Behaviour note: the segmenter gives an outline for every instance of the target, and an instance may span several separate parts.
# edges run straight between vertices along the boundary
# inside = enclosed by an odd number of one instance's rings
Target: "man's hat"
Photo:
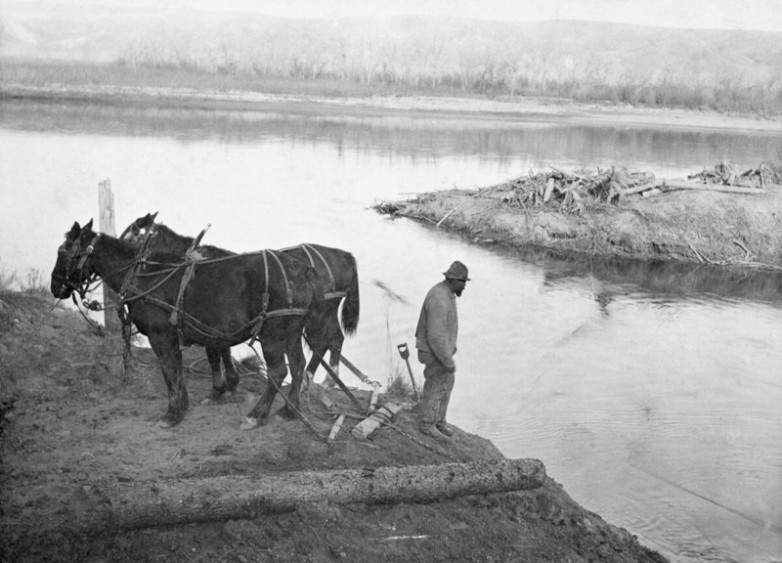
[[[468,276],[468,270],[466,266],[459,261],[454,261],[446,272],[444,272],[444,276],[448,279],[452,279],[466,281],[470,281],[470,278]]]

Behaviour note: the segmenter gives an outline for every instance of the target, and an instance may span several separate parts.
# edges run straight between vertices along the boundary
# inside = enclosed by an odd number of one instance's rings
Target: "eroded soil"
[[[503,459],[488,440],[459,431],[446,445],[436,444],[416,433],[416,409],[403,410],[394,418],[400,430],[380,429],[367,441],[358,441],[348,431],[359,419],[350,419],[331,446],[300,422],[275,419],[267,426],[246,433],[237,429],[252,400],[261,392],[261,375],[245,371],[237,398],[215,405],[200,405],[211,385],[199,347],[184,351],[191,408],[182,424],[165,431],[155,424],[165,408],[165,387],[154,357],[148,349],[134,348],[132,367],[123,380],[109,373],[105,342],[77,313],[45,297],[19,293],[0,294],[0,399],[2,403],[0,560],[5,561],[464,561],[663,561],[660,556],[641,547],[634,537],[575,504],[556,482],[547,477],[544,486],[530,491],[465,497],[437,502],[377,505],[322,503],[301,505],[292,512],[249,519],[149,528],[85,537],[56,532],[31,543],[29,532],[64,514],[80,519],[103,510],[112,490],[121,487],[155,488],[155,484],[217,476],[261,476],[289,471],[432,464],[460,461]],[[317,432],[325,436],[334,418],[312,394],[303,398],[304,410]],[[342,391],[332,390],[327,395],[349,413],[352,406]],[[368,402],[368,393],[356,391],[360,400]]]

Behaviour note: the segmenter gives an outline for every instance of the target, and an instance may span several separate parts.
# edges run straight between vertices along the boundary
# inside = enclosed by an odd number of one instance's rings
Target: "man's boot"
[[[454,432],[453,427],[444,422],[439,422],[435,424],[436,429],[443,435],[449,438],[453,436]]]
[[[448,439],[445,435],[440,432],[434,424],[424,424],[422,423],[420,427],[420,432],[423,434],[433,438],[440,441]]]

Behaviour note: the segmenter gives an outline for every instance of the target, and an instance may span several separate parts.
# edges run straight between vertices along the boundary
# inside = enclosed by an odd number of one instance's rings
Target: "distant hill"
[[[146,65],[309,79],[327,77],[352,81],[448,88],[481,93],[510,93],[551,90],[556,82],[555,94],[577,97],[588,87],[591,95],[602,86],[611,87],[614,99],[636,98],[654,104],[667,84],[705,92],[707,102],[711,91],[763,90],[765,100],[782,100],[782,33],[751,31],[691,30],[576,21],[529,23],[411,17],[382,19],[297,20],[240,14],[213,15],[186,9],[187,2],[174,2],[171,9],[151,8],[152,3],[130,2],[109,8],[96,1],[88,10],[75,11],[70,3],[48,3],[44,13],[34,8],[39,4],[8,1],[0,25],[0,57],[20,59],[116,62],[131,66]],[[642,90],[653,85],[657,90],[651,95]],[[625,84],[633,93],[620,91]]]

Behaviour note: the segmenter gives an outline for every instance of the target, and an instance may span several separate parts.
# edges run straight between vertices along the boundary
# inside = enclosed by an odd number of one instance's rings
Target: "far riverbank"
[[[675,109],[646,108],[621,104],[582,104],[556,98],[495,98],[394,95],[329,95],[320,91],[308,94],[294,93],[267,93],[243,90],[111,85],[76,85],[49,83],[42,85],[2,83],[0,87],[0,100],[25,99],[43,101],[79,101],[110,104],[232,110],[241,111],[282,109],[292,106],[299,110],[318,110],[397,114],[413,112],[467,116],[494,117],[505,119],[566,119],[573,123],[596,125],[673,129],[691,129],[762,132],[772,134],[782,133],[782,118],[767,118],[758,116]]]

